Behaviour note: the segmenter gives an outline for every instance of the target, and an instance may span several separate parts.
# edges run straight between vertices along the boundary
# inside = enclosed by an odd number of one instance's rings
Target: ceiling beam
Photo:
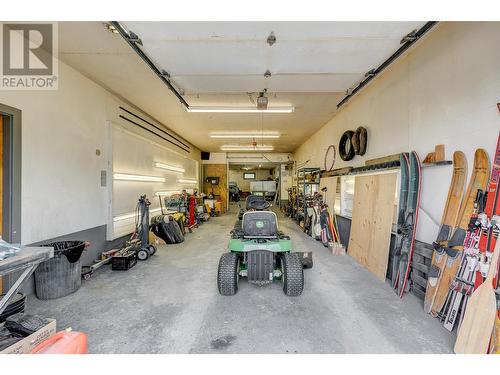
[[[337,104],[337,108],[339,108],[343,105],[373,79],[392,63],[407,50],[413,45],[426,33],[434,26],[439,22],[435,21],[429,21],[417,31],[410,33],[402,39],[402,46],[378,67],[369,71],[365,75],[366,78],[359,83],[356,87],[351,90],[348,90],[347,95]]]
[[[134,34],[126,30],[119,22],[115,21],[110,21],[110,23],[118,32],[129,45],[141,58],[150,68],[157,76],[174,94],[177,97],[184,107],[189,108],[189,104],[187,102],[177,90],[171,83],[169,79],[169,76],[156,67],[156,66],[142,50],[139,46],[143,44],[138,37]]]

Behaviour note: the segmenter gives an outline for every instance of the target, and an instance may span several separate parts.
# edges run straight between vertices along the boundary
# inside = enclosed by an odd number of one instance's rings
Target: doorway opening
[[[9,243],[20,243],[21,239],[21,111],[17,109],[1,104],[0,105],[0,235],[1,239]]]
[[[265,197],[267,201],[279,203],[280,179],[280,163],[256,163],[236,164],[230,163],[228,176],[229,192],[229,201],[237,203],[241,200],[245,200],[248,195],[261,195]]]
[[[19,244],[21,241],[21,133],[21,111],[15,108],[0,104],[0,236],[1,240],[13,244]],[[3,290],[3,283],[0,276],[0,294]]]

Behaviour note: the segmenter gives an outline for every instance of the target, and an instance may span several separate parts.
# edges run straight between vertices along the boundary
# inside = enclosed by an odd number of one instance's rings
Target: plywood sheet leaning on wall
[[[393,173],[367,176],[358,176],[355,180],[355,189],[351,229],[348,252],[352,257],[378,277],[381,281],[385,281],[388,261],[394,206],[397,175]]]
[[[203,192],[208,195],[213,194],[216,196],[220,197],[222,204],[221,203],[222,213],[226,212],[228,192],[227,187],[227,164],[204,164],[204,178],[209,177],[219,177],[219,185],[212,185],[203,180]]]

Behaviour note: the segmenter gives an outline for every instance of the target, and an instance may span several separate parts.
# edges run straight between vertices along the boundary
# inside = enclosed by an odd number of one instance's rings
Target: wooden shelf
[[[454,163],[450,160],[445,160],[441,161],[426,163],[422,163],[422,166],[423,168],[428,167],[443,166],[447,165],[451,165]]]

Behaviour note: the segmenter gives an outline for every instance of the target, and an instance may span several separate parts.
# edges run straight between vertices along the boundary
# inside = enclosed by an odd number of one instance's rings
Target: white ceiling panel
[[[168,71],[172,76],[181,75],[263,75],[268,68],[272,73],[329,73],[334,74],[363,73],[379,65],[399,47],[399,41],[389,40],[379,40],[375,43],[369,39],[341,39],[335,42],[323,41],[311,41],[283,42],[270,47],[260,42],[250,41],[207,42],[203,41],[150,42],[145,44],[143,49],[158,66]]]
[[[401,38],[411,31],[422,26],[424,22],[195,22],[124,22],[124,26],[139,35],[143,43],[143,49],[159,68],[166,70],[182,88],[191,92],[212,92],[217,93],[259,91],[266,87],[271,90],[271,86],[265,86],[262,77],[268,69],[273,75],[286,74],[290,81],[283,90],[299,92],[334,92],[345,91],[361,78],[363,74],[379,65],[399,47]],[[326,80],[312,79],[307,83],[302,77],[306,74],[345,75],[335,79]],[[265,41],[272,31],[278,40],[271,46]],[[282,80],[276,80],[275,89],[283,88]],[[356,78],[351,81],[346,80],[345,74]],[[225,75],[227,80],[218,79]],[[334,83],[329,88],[327,83]],[[196,75],[196,79],[188,78]]]
[[[227,42],[185,41],[168,42],[160,41],[144,42],[143,49],[154,62],[160,67],[168,71],[171,75],[202,74],[206,75],[217,74],[264,74],[266,67],[266,60],[271,51],[263,47],[261,43],[253,41]]]
[[[369,39],[341,39],[333,42],[319,41],[284,42],[279,45],[277,44],[271,48],[272,52],[270,64],[271,72],[282,73],[308,73],[313,74],[320,73],[343,74],[364,73],[371,69],[376,67],[394,52],[399,47],[399,43],[389,39],[373,41]]]
[[[221,75],[200,75],[176,76],[172,78],[177,87],[184,89],[186,93],[190,94],[195,93],[215,93],[218,91],[228,93],[257,92],[266,87],[271,93],[276,92],[339,92],[344,91],[344,87],[348,86],[362,78],[362,74],[278,74],[268,78],[263,77],[263,75],[247,75],[243,76]],[[217,87],[217,91],[213,90]]]
[[[282,138],[265,140],[265,144],[272,144],[277,152],[291,152],[336,114],[336,104],[343,98],[345,89],[360,80],[366,71],[377,66],[399,47],[399,40],[410,31],[424,24],[416,22],[285,22],[234,22],[226,23],[188,22],[128,22],[122,23],[142,38],[145,52],[162,68],[172,73],[174,82],[186,91],[185,99],[192,106],[251,105],[247,92],[255,93],[267,86],[270,106],[291,105],[296,109],[291,114],[219,113],[188,113],[173,94],[119,35],[108,32],[101,22],[60,22],[59,27],[60,56],[61,60],[162,123],[202,150],[216,152],[224,144],[244,143],[239,140],[214,139],[209,137],[211,131],[278,131]],[[270,47],[265,41],[270,31],[275,31],[277,43]],[[273,75],[267,79],[262,76],[266,69],[270,69]]]
[[[391,38],[399,41],[403,35],[414,29],[421,27],[426,22],[298,22],[141,22],[127,22],[120,23],[140,36],[143,41],[162,40],[257,40],[264,41],[272,30],[279,41],[290,40],[315,40],[341,38]]]

